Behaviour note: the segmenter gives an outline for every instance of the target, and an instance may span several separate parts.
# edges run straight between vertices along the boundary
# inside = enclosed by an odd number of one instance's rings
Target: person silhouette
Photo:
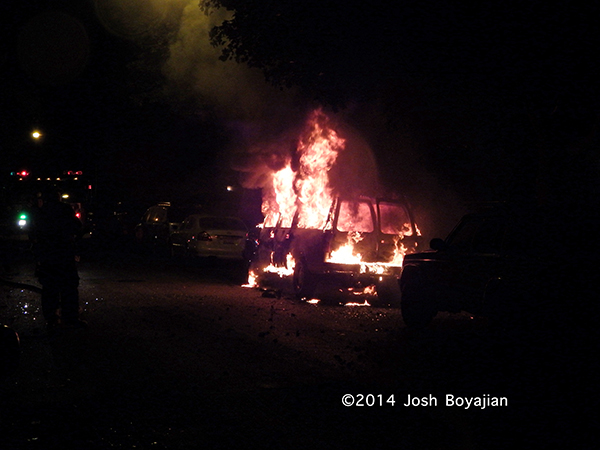
[[[54,186],[50,186],[38,195],[38,207],[33,220],[33,247],[37,262],[36,273],[42,286],[41,302],[43,315],[46,321],[49,332],[53,332],[60,326],[64,328],[85,328],[88,324],[79,318],[79,278],[77,266],[78,256],[76,250],[76,242],[82,235],[82,224],[76,216],[73,208],[68,204],[61,202],[61,192]]]

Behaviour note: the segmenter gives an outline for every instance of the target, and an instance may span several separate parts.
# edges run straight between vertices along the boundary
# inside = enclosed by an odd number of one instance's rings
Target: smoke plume
[[[230,166],[240,174],[240,181],[244,187],[254,189],[262,188],[270,183],[273,172],[282,169],[295,151],[309,112],[319,107],[293,89],[280,90],[267,83],[261,71],[236,62],[219,60],[220,50],[209,43],[209,30],[227,18],[228,11],[220,11],[207,15],[200,9],[198,0],[96,0],[96,6],[99,18],[111,32],[135,41],[143,46],[152,37],[154,42],[165,42],[168,48],[161,69],[165,82],[162,90],[164,97],[175,103],[193,104],[195,113],[201,118],[205,113],[215,116],[227,131],[229,140],[228,158]],[[439,187],[433,178],[422,170],[416,156],[416,146],[399,130],[390,130],[376,105],[359,105],[340,113],[327,112],[346,144],[330,173],[330,182],[335,190],[349,194],[356,192],[371,195],[389,195],[380,184],[393,185],[394,189],[418,199],[419,204],[437,206],[438,200],[446,198],[451,193]],[[447,229],[427,211],[423,211],[425,221],[436,222],[434,228]],[[381,183],[378,165],[393,173]],[[373,151],[377,147],[377,158]]]

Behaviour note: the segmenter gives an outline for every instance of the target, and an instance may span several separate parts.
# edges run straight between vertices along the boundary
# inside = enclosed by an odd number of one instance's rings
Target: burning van
[[[267,153],[262,186],[262,212],[264,217],[254,257],[251,262],[248,285],[261,285],[273,277],[291,278],[296,296],[310,300],[319,286],[353,288],[355,292],[376,293],[380,301],[391,304],[400,296],[396,280],[401,270],[404,254],[415,250],[421,237],[407,202],[395,194],[394,199],[378,198],[375,189],[363,189],[360,183],[370,180],[364,163],[356,170],[350,170],[350,165],[366,154],[364,150],[352,152],[348,133],[342,134],[339,127],[321,110],[316,110],[309,116],[304,128],[294,141],[277,154]]]
[[[274,275],[292,277],[294,291],[297,297],[311,299],[319,284],[342,289],[375,289],[381,303],[392,304],[398,302],[393,288],[401,271],[404,254],[415,249],[420,239],[418,231],[407,204],[402,201],[363,197],[353,198],[338,197],[333,200],[324,224],[320,227],[302,226],[300,215],[297,210],[290,222],[281,217],[267,217],[260,234],[257,252],[251,267],[252,274],[260,281]]]

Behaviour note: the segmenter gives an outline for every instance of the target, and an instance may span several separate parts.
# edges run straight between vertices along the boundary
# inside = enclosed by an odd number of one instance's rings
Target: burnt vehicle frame
[[[380,303],[397,304],[399,299],[396,285],[396,281],[402,269],[401,264],[392,262],[401,245],[409,251],[414,250],[421,241],[413,216],[407,202],[402,200],[359,196],[355,197],[336,197],[332,203],[323,227],[300,227],[298,209],[287,223],[283,217],[266,218],[260,231],[257,247],[250,268],[258,274],[259,284],[263,284],[270,275],[264,268],[270,266],[291,272],[293,292],[297,298],[311,298],[322,283],[339,289],[360,288],[375,285]],[[341,218],[348,208],[358,206],[367,215],[364,224],[352,227],[341,226]],[[354,254],[360,254],[362,260],[350,262],[337,260],[331,257],[333,252],[344,246],[353,239]],[[401,219],[393,226],[384,224],[382,218],[390,211],[401,212]]]

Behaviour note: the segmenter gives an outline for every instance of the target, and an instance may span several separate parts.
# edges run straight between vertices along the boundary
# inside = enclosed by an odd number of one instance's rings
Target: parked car
[[[192,214],[186,218],[178,229],[172,232],[169,239],[172,255],[177,256],[215,257],[226,259],[243,261],[247,258],[248,232],[246,225],[242,220],[236,217],[226,217]]]
[[[145,244],[164,245],[168,244],[171,233],[178,229],[182,222],[189,214],[199,211],[200,208],[192,205],[174,205],[170,202],[161,202],[148,208],[137,225],[134,230],[134,235],[136,242]]]
[[[546,236],[540,216],[531,210],[516,212],[504,207],[493,208],[464,216],[446,239],[433,239],[430,244],[432,250],[406,255],[402,273],[399,279],[402,315],[406,326],[415,328],[427,326],[439,311],[455,313],[463,311],[488,317],[498,323],[506,324],[540,312],[545,295],[548,291],[556,259],[551,257],[552,247]]]
[[[263,278],[268,277],[269,268],[293,270],[293,288],[297,298],[311,298],[320,282],[344,289],[376,285],[379,301],[390,304],[397,300],[393,293],[397,277],[401,270],[401,259],[397,255],[401,246],[407,251],[413,251],[421,239],[407,203],[402,201],[360,197],[356,198],[337,198],[333,200],[324,226],[308,227],[300,226],[298,210],[290,222],[280,218],[266,217],[259,237],[257,251],[251,266],[254,272]],[[348,258],[336,257],[335,252],[351,242],[352,252],[347,254]]]
[[[134,203],[118,201],[119,202],[106,202],[95,206],[88,214],[91,224],[90,226],[93,240],[103,245],[110,245],[115,244],[120,246],[128,243],[133,239],[135,230],[140,223],[140,218],[145,209]]]

